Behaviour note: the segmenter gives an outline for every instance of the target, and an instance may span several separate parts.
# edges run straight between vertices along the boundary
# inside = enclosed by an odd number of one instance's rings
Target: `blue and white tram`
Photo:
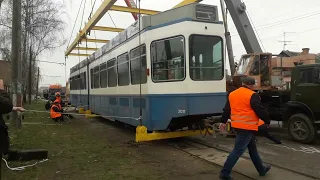
[[[138,119],[142,110],[142,123],[149,130],[173,130],[197,124],[202,119],[217,113],[221,113],[226,99],[226,83],[224,51],[224,30],[223,23],[218,20],[217,7],[201,4],[192,4],[151,16],[144,16],[141,21],[141,33],[132,33],[129,28],[115,38],[90,57],[71,69],[70,79],[71,91],[71,104],[77,107],[80,103],[87,106],[93,112],[109,119],[123,122],[135,126],[140,125]],[[135,23],[133,29],[138,27]],[[140,62],[142,67],[140,72]]]

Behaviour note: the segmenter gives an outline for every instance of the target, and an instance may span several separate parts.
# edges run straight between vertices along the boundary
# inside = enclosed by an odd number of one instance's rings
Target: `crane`
[[[135,0],[124,0],[127,6],[128,7],[133,8],[137,8],[137,6],[135,2],[133,1]],[[131,13],[133,17],[135,20],[136,22],[138,19],[138,15],[135,13]]]
[[[228,29],[224,4],[225,3],[228,10],[232,18],[241,39],[244,46],[246,50],[247,54],[258,53],[262,53],[262,49],[256,36],[254,32],[254,30],[251,24],[248,16],[246,12],[246,5],[240,0],[220,0],[221,6],[222,11],[225,24],[225,30],[226,40],[228,52],[229,61],[231,73],[231,76],[233,76],[235,71],[233,51],[232,50],[231,38],[230,33]]]

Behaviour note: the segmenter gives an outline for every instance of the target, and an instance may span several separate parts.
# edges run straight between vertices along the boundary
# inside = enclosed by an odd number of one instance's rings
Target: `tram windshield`
[[[190,77],[192,80],[199,81],[215,80],[219,80],[223,79],[224,73],[222,40],[222,38],[217,36],[199,35],[191,35],[189,40],[190,48],[189,56],[190,72]]]

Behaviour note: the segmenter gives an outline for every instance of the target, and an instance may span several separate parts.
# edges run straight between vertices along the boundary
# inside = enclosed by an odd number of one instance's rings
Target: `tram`
[[[223,22],[219,20],[217,6],[195,3],[149,16],[144,16],[107,43],[96,52],[70,69],[70,101],[73,106],[81,106],[105,118],[115,121],[119,121],[134,126],[144,125],[148,131],[175,131],[183,129],[192,129],[199,126],[202,119],[221,113],[226,100],[226,82],[224,46],[224,31]]]

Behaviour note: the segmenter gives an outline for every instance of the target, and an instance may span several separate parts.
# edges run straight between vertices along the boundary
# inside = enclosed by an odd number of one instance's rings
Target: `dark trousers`
[[[265,166],[262,163],[262,161],[258,153],[255,141],[255,132],[251,131],[243,130],[236,130],[236,138],[234,148],[230,154],[229,155],[225,163],[220,176],[227,178],[229,178],[231,173],[232,169],[238,160],[242,155],[248,147],[250,157],[255,166],[255,167],[259,173],[264,173],[266,170]]]
[[[63,114],[61,117],[57,118],[51,118],[56,122],[58,122],[61,121],[59,122],[64,121],[64,119]]]
[[[259,132],[258,130],[259,135],[263,136],[269,139],[277,144],[281,144],[281,140],[269,134],[268,128],[265,124],[260,126],[259,127]]]

